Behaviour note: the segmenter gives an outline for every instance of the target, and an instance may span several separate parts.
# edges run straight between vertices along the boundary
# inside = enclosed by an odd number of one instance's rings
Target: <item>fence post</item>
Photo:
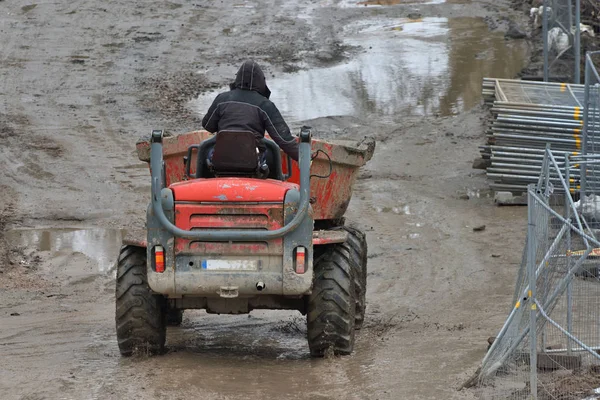
[[[585,156],[587,153],[587,137],[588,135],[589,111],[590,100],[589,102],[591,77],[590,75],[591,71],[590,59],[588,54],[586,54],[585,67],[584,107],[583,114],[582,144],[581,146],[580,153]],[[581,209],[583,210],[585,202],[587,189],[587,163],[583,162],[580,165],[580,199]]]
[[[548,203],[551,195],[550,186],[551,185],[550,178],[550,162],[551,148],[550,143],[546,143],[544,161],[542,169],[542,173],[544,177],[544,182],[543,193],[540,186],[538,189],[538,194],[543,195],[543,199]],[[543,265],[542,275],[543,279],[540,283],[542,294],[542,296],[545,296],[547,292],[548,280],[548,269]],[[545,351],[546,345],[546,324],[544,323],[541,328],[541,347],[542,351]],[[547,231],[542,239],[546,244],[548,237],[547,239]]]
[[[565,199],[565,209],[564,214],[565,218],[569,223],[571,218],[570,214],[571,210],[570,206],[569,197],[571,196],[570,191],[570,157],[569,153],[565,153],[564,160],[565,158],[565,178],[566,182]],[[570,281],[567,287],[567,331],[572,334],[572,283]],[[570,252],[572,251],[571,246],[571,229],[569,228],[567,232],[566,243],[567,241],[566,268],[566,273],[568,274],[570,270],[570,265],[571,257]],[[572,340],[567,337],[567,354],[572,355]]]
[[[533,185],[528,186],[528,223],[527,244],[528,248],[527,259],[527,271],[529,283],[528,303],[530,306],[530,326],[529,330],[530,340],[530,386],[532,398],[537,400],[537,340],[536,317],[537,307],[535,302],[536,296],[536,236],[536,225],[534,209],[536,203],[532,195]]]
[[[542,33],[543,37],[543,58],[544,58],[543,62],[544,66],[543,71],[543,75],[544,82],[549,82],[549,64],[548,33],[548,0],[543,0],[543,29]]]
[[[574,83],[579,84],[581,83],[580,80],[581,48],[580,39],[581,34],[580,29],[581,12],[580,7],[580,0],[575,0],[575,36],[574,40],[575,54],[575,62]]]

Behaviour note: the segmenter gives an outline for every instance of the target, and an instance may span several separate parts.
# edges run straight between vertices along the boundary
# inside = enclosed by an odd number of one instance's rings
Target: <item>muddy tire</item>
[[[154,294],[148,286],[146,268],[146,249],[134,246],[122,246],[120,253],[117,268],[116,293],[116,326],[118,345],[122,356],[130,356],[135,352],[142,354],[158,354],[163,353],[166,336],[166,310],[164,297]]]
[[[182,322],[183,318],[183,310],[171,309],[167,310],[166,321],[167,326],[180,326]]]
[[[367,276],[368,248],[365,234],[358,229],[346,226],[334,228],[337,230],[345,230],[348,234],[347,244],[352,260],[355,261],[352,265],[353,269],[356,296],[355,329],[361,329],[364,321],[366,305]]]
[[[348,355],[353,351],[355,332],[355,289],[351,253],[346,244],[333,245],[314,263],[314,283],[312,293],[308,298],[307,311],[307,335],[310,352],[312,357],[321,357],[330,351],[337,355]]]

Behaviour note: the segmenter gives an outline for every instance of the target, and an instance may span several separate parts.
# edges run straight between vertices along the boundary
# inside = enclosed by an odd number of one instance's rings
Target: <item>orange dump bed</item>
[[[348,140],[336,140],[327,142],[313,138],[312,145],[313,154],[320,150],[311,167],[311,175],[328,176],[327,178],[311,177],[310,193],[315,220],[337,219],[343,217],[351,198],[353,186],[360,168],[372,157],[376,143],[371,139],[360,142]],[[167,185],[186,180],[184,160],[190,145],[198,144],[213,135],[205,131],[194,131],[176,136],[166,137],[163,142],[163,155],[164,159]],[[139,159],[146,162],[150,162],[150,145],[149,140],[140,140],[136,145]],[[288,181],[294,183],[299,183],[299,169],[296,162],[292,162],[292,175]],[[282,153],[284,174],[288,170],[287,159]],[[196,164],[192,163],[192,174]],[[330,172],[330,162],[331,158],[331,175]]]

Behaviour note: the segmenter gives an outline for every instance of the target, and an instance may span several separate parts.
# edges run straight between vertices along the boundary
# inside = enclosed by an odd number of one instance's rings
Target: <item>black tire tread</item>
[[[314,284],[312,294],[308,297],[307,312],[307,336],[312,357],[322,357],[330,349],[337,355],[346,355],[351,353],[354,347],[355,301],[355,293],[353,271],[350,252],[346,245],[334,245],[314,263]]]
[[[116,310],[115,314],[117,338],[121,355],[130,356],[136,352],[151,354],[158,354],[163,352],[166,338],[165,308],[165,302],[163,297],[153,293],[148,285],[146,269],[146,249],[134,246],[122,246],[118,260],[116,286]]]
[[[363,324],[365,315],[366,303],[367,277],[368,247],[365,234],[361,231],[355,228],[347,226],[339,226],[332,230],[345,230],[348,234],[348,238],[345,244],[350,252],[352,260],[357,261],[353,264],[354,272],[354,280],[356,288],[356,301],[355,328],[360,329]]]

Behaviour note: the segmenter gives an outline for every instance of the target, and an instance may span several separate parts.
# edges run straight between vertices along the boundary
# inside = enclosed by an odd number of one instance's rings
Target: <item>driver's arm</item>
[[[220,95],[215,98],[215,99],[207,112],[204,117],[202,121],[202,125],[208,132],[215,133],[218,129],[218,124],[220,117],[219,107],[220,103]]]
[[[266,129],[270,136],[286,154],[288,154],[293,160],[298,161],[299,155],[299,147],[297,138],[293,137],[288,126],[285,122],[278,109],[272,102],[268,101],[261,106],[263,116]]]

